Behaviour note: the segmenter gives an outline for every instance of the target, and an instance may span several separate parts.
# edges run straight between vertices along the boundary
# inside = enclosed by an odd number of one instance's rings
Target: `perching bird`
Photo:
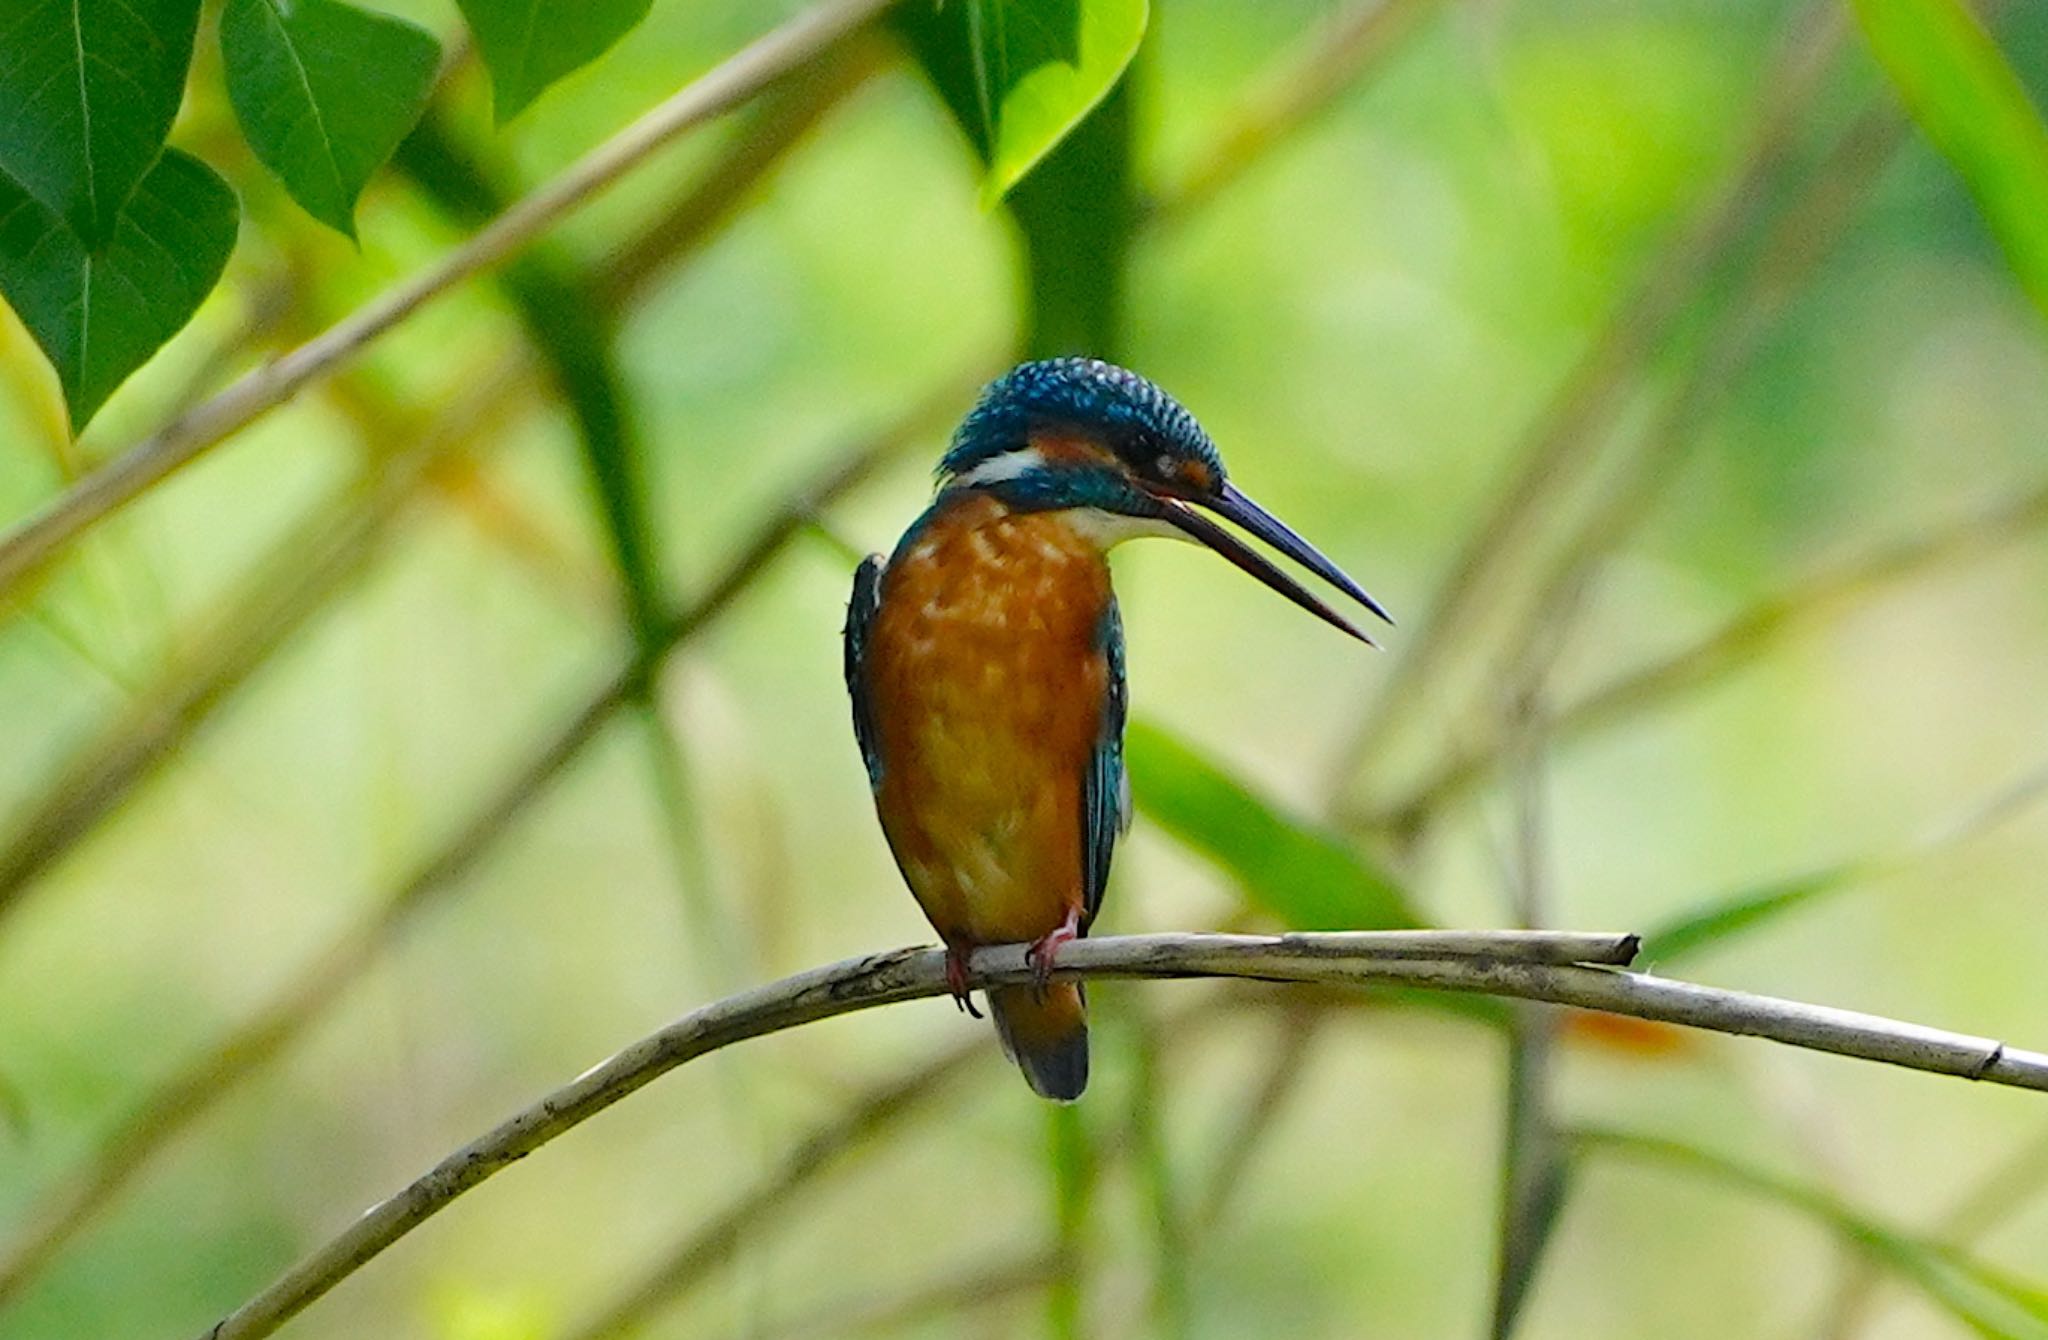
[[[1040,1096],[1073,1101],[1089,1077],[1085,1001],[1079,983],[1049,981],[1059,947],[1084,934],[1100,907],[1115,843],[1131,815],[1121,750],[1126,701],[1122,632],[1105,553],[1119,541],[1141,535],[1177,536],[1207,545],[1282,595],[1363,642],[1369,638],[1195,506],[1214,512],[1290,556],[1390,623],[1382,607],[1338,567],[1230,484],[1213,443],[1189,412],[1146,378],[1095,359],[1067,358],[1023,364],[987,386],[941,459],[936,500],[908,529],[888,560],[872,554],[857,569],[845,630],[845,668],[856,731],[884,832],[905,879],[947,948],[948,979],[957,1003],[970,1012],[966,958],[976,946],[1027,941],[1037,984],[989,989],[986,997],[1002,1044]]]

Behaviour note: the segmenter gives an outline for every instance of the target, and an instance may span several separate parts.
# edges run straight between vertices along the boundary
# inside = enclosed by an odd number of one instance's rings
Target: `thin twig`
[[[888,7],[892,0],[825,0],[752,43],[685,87],[497,217],[439,263],[388,291],[313,339],[253,372],[116,457],[0,537],[0,596],[4,594],[85,529],[343,363],[432,301],[479,273],[502,263],[679,135],[739,104],[782,75],[805,64]]]
[[[1871,1015],[1651,977],[1592,964],[1627,962],[1635,951],[1635,936],[1543,932],[1399,931],[1257,936],[1170,934],[1083,940],[1061,951],[1060,973],[1067,978],[1178,978],[1219,976],[1338,985],[1390,983],[1561,1003],[1748,1036],[1915,1069],[2048,1092],[2048,1054]],[[446,1158],[402,1191],[373,1207],[262,1292],[203,1334],[210,1340],[243,1340],[267,1334],[474,1186],[678,1066],[730,1044],[848,1013],[948,993],[944,953],[937,949],[905,949],[871,955],[811,970],[710,1004],[616,1054]],[[1023,945],[983,949],[972,959],[972,980],[979,986],[1025,984],[1034,976]]]

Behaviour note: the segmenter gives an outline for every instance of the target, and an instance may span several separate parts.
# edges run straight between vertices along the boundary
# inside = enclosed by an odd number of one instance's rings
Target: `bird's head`
[[[1392,619],[1377,601],[1322,553],[1231,484],[1215,446],[1191,413],[1147,378],[1097,359],[1062,358],[1021,364],[989,385],[959,427],[939,468],[943,488],[986,491],[1017,511],[1071,510],[1075,524],[1108,545],[1139,534],[1162,534],[1195,541],[1217,552],[1283,596],[1363,642],[1372,640],[1258,552],[1196,508],[1224,517],[1307,568],[1391,625]]]

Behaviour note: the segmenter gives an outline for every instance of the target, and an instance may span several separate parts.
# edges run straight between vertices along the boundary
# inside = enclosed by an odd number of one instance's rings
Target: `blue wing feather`
[[[1092,922],[1101,905],[1107,885],[1114,848],[1119,835],[1128,830],[1131,818],[1130,790],[1123,759],[1123,737],[1127,707],[1124,643],[1119,612],[1113,596],[1098,624],[1097,642],[1107,661],[1108,675],[1099,733],[1084,781],[1083,928]]]
[[[856,571],[844,629],[844,674],[852,702],[853,725],[872,788],[879,789],[883,768],[871,700],[863,671],[863,666],[870,628],[880,602],[880,590],[884,561],[880,554],[870,554]]]

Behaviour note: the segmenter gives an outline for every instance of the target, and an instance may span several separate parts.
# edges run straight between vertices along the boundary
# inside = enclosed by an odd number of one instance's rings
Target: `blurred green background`
[[[1116,555],[1136,713],[1139,816],[1105,918],[1113,930],[1259,926],[1383,912],[1392,885],[1431,923],[1504,926],[1532,910],[1557,927],[1649,931],[1760,890],[1785,906],[1650,969],[2039,1045],[2048,1040],[2048,812],[2023,802],[2048,753],[2048,343],[1961,178],[1909,125],[1847,12],[1830,3],[1165,0],[1128,78],[1138,223],[1118,353],[1195,410],[1242,481],[1403,616],[1371,657],[1192,547],[1137,544]],[[1018,347],[1025,293],[1014,218],[978,206],[974,157],[912,62],[880,39],[856,42],[625,180],[545,244],[572,295],[705,181],[744,180],[732,210],[619,302],[618,381],[643,446],[665,577],[688,606],[818,474],[883,435],[873,472],[817,510],[660,674],[653,715],[627,705],[447,881],[435,859],[631,658],[608,540],[577,452],[574,420],[504,288],[476,281],[86,537],[1,622],[0,1252],[19,1251],[95,1173],[121,1185],[5,1298],[0,1337],[170,1336],[196,1331],[448,1150],[622,1044],[712,996],[821,962],[929,937],[881,842],[848,724],[836,641],[855,549],[886,549],[922,505],[949,424]],[[468,1197],[292,1324],[292,1335],[508,1340],[583,1334],[823,1128],[845,1144],[631,1318],[650,1337],[781,1333],[1415,1336],[1484,1335],[1495,1306],[1508,1045],[1502,1015],[1196,982],[1097,987],[1098,1079],[1074,1119],[1053,1128],[984,1030],[935,1001],[779,1034],[665,1080]],[[1567,1019],[1548,1058],[1544,1126],[1617,1128],[1684,1143],[1811,1193],[1803,1203],[1701,1162],[1593,1144],[1574,1168],[1517,1333],[1528,1337],[2042,1334],[2040,1308],[1975,1302],[1921,1236],[2037,1282],[2048,1278],[2048,1111],[2032,1096],[1739,1041]],[[226,285],[72,445],[54,384],[19,325],[0,315],[0,517],[22,517],[188,398],[317,332],[472,229],[405,170],[386,170],[363,202],[360,250],[296,212],[235,138],[206,35],[174,137],[224,170],[246,212]],[[797,6],[657,3],[644,25],[501,131],[475,59],[452,66],[431,115],[509,196],[522,193]],[[2037,105],[2048,99],[2048,8],[2006,5],[1994,33]],[[89,824],[75,805],[124,768],[137,779]],[[967,1057],[893,1106],[888,1087],[965,1048]],[[450,39],[452,4],[388,4]],[[1894,1251],[1844,1245],[1872,1223],[1913,1237]],[[1509,525],[1498,509],[1518,478],[1535,501]],[[1069,1158],[1063,1230],[1048,1143]]]

